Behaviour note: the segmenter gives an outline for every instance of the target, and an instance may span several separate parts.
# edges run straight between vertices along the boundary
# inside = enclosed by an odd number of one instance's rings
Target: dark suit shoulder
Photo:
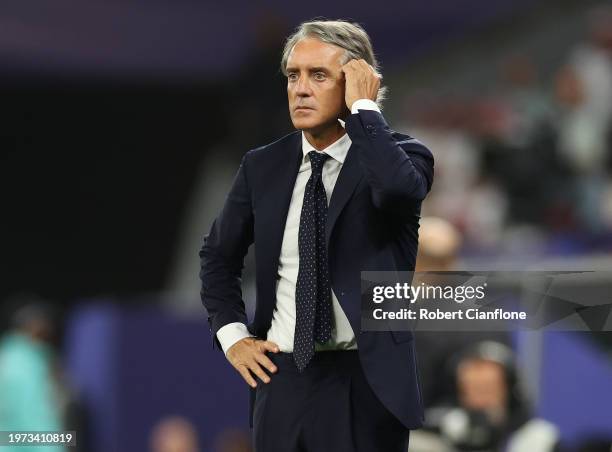
[[[409,135],[393,131],[392,135],[398,145],[405,151],[418,154],[424,157],[433,161],[433,156],[431,152],[425,144],[416,138]]]
[[[275,153],[286,153],[286,149],[296,146],[301,139],[301,131],[295,131],[278,139],[271,143],[249,150],[244,158],[254,159],[256,160],[270,158],[275,158]]]
[[[408,145],[418,145],[426,147],[424,143],[417,139],[407,134],[397,132],[393,131],[392,135],[398,144],[404,148]]]
[[[407,139],[412,139],[412,137],[406,134],[395,131],[392,131],[392,135],[395,140],[398,141],[404,140]]]

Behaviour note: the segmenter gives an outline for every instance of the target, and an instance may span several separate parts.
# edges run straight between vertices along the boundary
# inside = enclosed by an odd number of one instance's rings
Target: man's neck
[[[344,128],[337,122],[332,126],[320,131],[306,130],[303,131],[306,138],[313,147],[319,151],[323,150],[335,142],[346,133]]]

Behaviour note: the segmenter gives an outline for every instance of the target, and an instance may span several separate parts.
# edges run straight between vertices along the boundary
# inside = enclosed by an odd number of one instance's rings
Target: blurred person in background
[[[422,425],[422,413],[411,332],[360,332],[361,270],[413,270],[416,256],[420,206],[433,182],[433,159],[429,150],[416,139],[391,131],[378,106],[384,94],[369,36],[359,25],[343,21],[304,22],[286,42],[280,69],[286,74],[290,115],[297,132],[246,154],[224,206],[200,252],[203,303],[207,309],[214,341],[252,389],[254,449],[261,452],[322,451],[405,451],[410,430]],[[240,279],[245,256],[251,243],[256,242],[257,304],[253,322],[248,328]]]
[[[505,239],[512,241],[506,252],[524,253],[529,250],[530,242],[528,234],[538,234],[528,224],[544,224],[549,217],[566,205],[568,191],[563,182],[567,175],[567,170],[558,157],[556,150],[556,133],[554,121],[554,111],[548,97],[539,84],[540,68],[535,59],[528,53],[514,53],[504,57],[498,71],[498,92],[495,96],[495,102],[503,113],[500,129],[481,136],[484,177],[501,186],[506,193],[508,206],[505,220],[512,229],[511,235]],[[512,240],[513,235],[518,235],[518,240]],[[486,120],[485,113],[480,119]]]
[[[581,229],[590,234],[595,234],[612,229],[612,224],[605,214],[605,208],[610,202],[612,183],[610,172],[610,143],[612,120],[612,8],[608,5],[602,5],[589,12],[587,23],[587,38],[575,46],[568,56],[566,63],[558,70],[555,77],[554,92],[558,113],[559,157],[572,168],[571,181],[577,221]]]
[[[171,416],[162,419],[155,425],[152,431],[150,442],[151,452],[200,452],[197,430],[194,425],[188,420],[179,416]]]
[[[223,431],[216,437],[213,452],[252,452],[251,439],[249,433],[239,429],[228,429]]]
[[[469,345],[487,339],[510,343],[510,336],[504,332],[483,332],[415,331],[415,340],[423,399],[425,407],[431,407],[447,397],[453,392],[453,388],[440,370],[451,357]],[[459,230],[451,223],[443,218],[435,217],[423,217],[420,222],[419,237],[419,248],[416,265],[416,272],[440,271],[447,272],[458,270],[459,253],[463,244],[463,237]]]
[[[506,118],[500,134],[505,142],[520,148],[525,148],[538,139],[541,134],[550,132],[553,112],[548,98],[540,84],[540,69],[533,57],[527,53],[512,53],[503,58],[498,73],[500,88],[496,96],[503,107]]]
[[[53,309],[49,304],[34,297],[19,301],[21,305],[13,315],[11,329],[0,339],[0,431],[61,431],[65,429],[64,420],[67,400],[60,381],[60,374],[53,346],[56,331]],[[63,446],[4,446],[2,450],[13,450],[23,452],[63,451]]]
[[[545,420],[531,417],[525,400],[522,395],[515,364],[514,354],[510,348],[500,343],[492,341],[483,341],[466,347],[448,362],[449,372],[455,383],[455,394],[448,404],[429,409],[426,414],[426,425],[424,437],[418,441],[419,447],[411,448],[412,452],[430,450],[430,444],[443,443],[448,450],[460,451],[499,452],[551,452],[559,450],[559,432],[556,426]]]
[[[461,234],[455,226],[445,219],[437,217],[423,217],[420,222],[419,235],[419,247],[415,269],[416,272],[433,271],[448,271],[457,270],[456,266],[460,249],[462,245],[462,238]]]

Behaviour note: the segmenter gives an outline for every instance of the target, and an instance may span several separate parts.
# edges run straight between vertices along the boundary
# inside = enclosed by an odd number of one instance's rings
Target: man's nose
[[[300,77],[296,85],[296,95],[304,97],[310,96],[312,93],[310,86],[310,81],[309,83],[308,77]]]

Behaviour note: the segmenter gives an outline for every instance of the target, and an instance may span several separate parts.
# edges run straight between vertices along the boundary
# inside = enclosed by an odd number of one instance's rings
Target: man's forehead
[[[326,43],[314,38],[306,38],[297,42],[289,54],[287,61],[287,67],[299,67],[303,66],[307,67],[340,66],[342,63],[341,59],[345,52],[341,47],[332,44]]]

